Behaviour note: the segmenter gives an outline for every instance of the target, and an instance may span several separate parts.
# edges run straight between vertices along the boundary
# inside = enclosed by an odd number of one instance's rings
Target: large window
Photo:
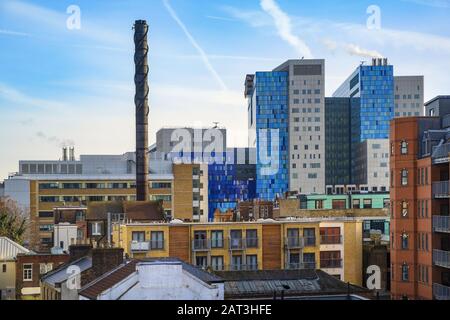
[[[360,199],[353,199],[352,202],[352,208],[355,209],[360,209]]]
[[[242,256],[240,255],[235,255],[233,256],[232,257],[232,264],[230,269],[233,271],[237,271],[242,270]]]
[[[247,255],[246,258],[246,270],[258,270],[258,268],[257,255]]]
[[[135,231],[137,232],[132,232],[132,241],[135,241],[139,243],[145,242],[145,232],[139,231]]]
[[[31,264],[23,264],[23,281],[32,281],[33,267],[33,265]]]
[[[320,267],[323,268],[341,268],[342,266],[341,252],[339,251],[321,251],[320,254]]]
[[[211,247],[214,248],[223,248],[223,231],[221,230],[214,230],[212,231],[211,232]]]
[[[363,202],[363,208],[366,209],[371,209],[372,207],[372,199],[364,199]]]
[[[151,249],[154,250],[163,250],[164,248],[164,232],[162,231],[152,231],[151,234]]]
[[[223,271],[224,269],[224,260],[223,256],[212,256],[211,259],[211,266],[214,271]]]
[[[257,248],[258,246],[258,242],[257,231],[256,229],[252,229],[250,230],[246,230],[246,244],[247,248]]]

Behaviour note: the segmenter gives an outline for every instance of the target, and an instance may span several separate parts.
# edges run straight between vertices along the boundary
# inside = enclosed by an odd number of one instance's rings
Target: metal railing
[[[447,162],[448,157],[449,159],[450,147],[450,143],[447,143],[442,145],[436,146],[433,147],[432,150],[433,159],[442,159],[438,162],[444,163]]]
[[[342,235],[321,235],[320,238],[321,244],[326,245],[338,244],[342,244]]]
[[[228,270],[231,271],[254,271],[258,270],[258,264],[248,264],[250,265],[244,264],[240,264],[234,265],[236,264],[232,264],[228,266]]]
[[[245,248],[245,240],[242,238],[230,238],[229,241],[229,249],[232,250],[244,250]]]
[[[313,237],[304,237],[304,246],[307,247],[312,247],[316,246],[316,238],[315,236]]]
[[[304,246],[304,241],[303,237],[288,237],[285,239],[286,247],[289,249],[296,249],[303,248]]]
[[[450,268],[450,251],[439,250],[435,249],[434,251],[433,249],[433,261],[434,265],[447,268]]]
[[[257,248],[258,246],[258,238],[246,238],[246,248]]]
[[[435,232],[439,232],[450,233],[450,216],[433,216],[433,231]]]
[[[434,198],[449,198],[449,181],[441,181],[439,182],[433,182],[432,189],[433,194]]]
[[[131,245],[131,251],[149,251],[150,249],[150,242],[132,242]]]
[[[320,268],[342,268],[342,259],[321,259],[320,262]]]
[[[210,241],[207,239],[194,239],[192,242],[192,247],[194,251],[210,250]]]
[[[433,283],[433,295],[436,300],[450,300],[450,287],[442,285],[442,284]]]
[[[304,262],[302,263],[290,263],[287,265],[287,269],[290,270],[311,269],[316,270],[316,263],[314,262]]]

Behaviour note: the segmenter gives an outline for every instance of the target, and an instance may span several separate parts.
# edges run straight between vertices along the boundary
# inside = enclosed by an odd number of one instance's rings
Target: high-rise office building
[[[329,187],[340,186],[346,186],[354,183],[352,176],[353,171],[352,166],[352,152],[355,143],[358,143],[359,137],[353,129],[352,122],[352,112],[359,109],[360,98],[325,98],[325,171],[327,191]]]
[[[353,105],[350,112],[351,128],[350,132],[351,148],[351,184],[359,186],[359,189],[366,191],[386,191],[389,187],[389,183],[388,154],[389,122],[394,116],[394,67],[388,64],[387,59],[373,59],[371,65],[361,64],[336,91],[333,96],[336,97],[359,98],[359,102]]]
[[[289,172],[288,168],[289,164],[289,138],[288,134],[289,130],[289,96],[288,92],[289,88],[289,74],[285,71],[274,71],[272,72],[257,72],[254,76],[249,74],[246,78],[246,84],[245,94],[248,100],[249,129],[250,147],[255,147],[257,160],[256,169],[256,197],[263,200],[273,200],[277,197],[279,197],[289,190]]]
[[[336,91],[333,96],[336,97],[360,97],[360,103],[359,116],[355,114],[355,125],[357,120],[359,120],[360,136],[360,142],[369,139],[389,139],[389,122],[394,116],[394,67],[388,64],[387,59],[373,59],[372,65],[360,65],[340,87]]]
[[[289,191],[309,194],[310,193],[323,193],[325,189],[325,97],[325,61],[321,59],[317,60],[290,60],[277,67],[274,71],[288,71],[289,118]]]
[[[249,131],[249,145],[257,148],[258,159],[257,182],[257,193],[259,198],[266,200],[271,200],[287,191],[292,191],[302,193],[323,193],[325,189],[325,126],[324,121],[325,111],[324,102],[325,78],[325,60],[289,60],[270,72],[258,72],[254,75],[247,75],[246,79],[245,94],[248,99]],[[267,168],[268,159],[262,158],[273,158],[274,154],[269,151],[278,149],[278,163],[274,166],[272,161],[270,171],[278,167],[277,173],[272,175],[264,175],[261,169]],[[274,130],[278,130],[277,140],[273,138]]]
[[[394,97],[395,105],[395,117],[418,116],[422,116],[424,113],[424,76],[394,76],[395,93]]]

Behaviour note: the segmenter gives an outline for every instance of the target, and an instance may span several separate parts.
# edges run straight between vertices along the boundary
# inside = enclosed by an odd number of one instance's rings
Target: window
[[[403,264],[402,267],[402,281],[408,281],[409,279],[409,266],[407,264]]]
[[[401,182],[402,186],[407,186],[408,184],[408,171],[405,169],[404,168],[401,172]]]
[[[315,200],[315,209],[324,209],[324,201],[322,200]]]
[[[234,249],[238,249],[242,248],[242,231],[240,230],[231,230],[230,233],[230,248]]]
[[[402,201],[402,217],[407,217],[408,215],[408,203],[406,201]]]
[[[205,256],[197,256],[195,260],[196,267],[197,266],[203,268],[201,269],[206,269],[207,267],[207,257]]]
[[[135,241],[139,243],[145,242],[145,232],[139,231],[137,232],[132,232],[132,241]]]
[[[164,248],[164,232],[162,231],[152,231],[151,234],[151,249],[154,250],[163,250]]]
[[[345,209],[346,207],[346,201],[344,200],[332,200],[332,209]]]
[[[212,231],[211,232],[211,247],[214,248],[223,248],[223,231],[219,230],[214,230]]]
[[[2,266],[2,272],[5,273],[7,272],[7,266],[8,265],[4,264]]]
[[[409,246],[409,235],[405,233],[404,232],[401,236],[401,242],[402,244],[401,249],[403,250],[407,250]]]
[[[366,209],[371,209],[372,207],[372,199],[364,199],[363,202],[363,208]]]
[[[33,265],[31,264],[23,264],[23,281],[32,281]]]
[[[246,258],[246,270],[258,270],[257,255],[247,255]]]
[[[94,236],[101,236],[102,234],[102,222],[93,222],[89,225],[91,225],[91,235]]]
[[[223,256],[212,256],[211,259],[211,266],[214,271],[223,271],[224,269],[224,260]]]
[[[40,263],[40,274],[45,274],[53,270],[53,263]]]
[[[408,153],[408,143],[406,141],[402,141],[401,144],[401,155],[407,155]]]
[[[52,211],[40,211],[38,215],[39,215],[39,218],[53,218],[54,214]]]
[[[247,248],[256,248],[258,247],[258,243],[257,230],[253,230],[253,229],[251,230],[246,230],[246,242]]]
[[[320,254],[320,268],[341,268],[342,266],[341,252],[339,251],[321,251]]]
[[[340,227],[325,227],[320,229],[321,244],[329,245],[334,244],[341,244],[342,242],[341,240]]]
[[[305,228],[304,230],[303,228],[304,245],[307,246],[314,246],[316,245],[315,230],[314,228]]]
[[[360,199],[353,199],[352,202],[352,208],[355,209],[360,209]]]
[[[232,261],[231,270],[234,271],[238,271],[242,269],[242,256],[238,255],[240,256],[232,256]]]

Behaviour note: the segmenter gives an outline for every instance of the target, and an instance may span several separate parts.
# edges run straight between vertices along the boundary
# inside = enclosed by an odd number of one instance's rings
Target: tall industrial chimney
[[[135,20],[134,29],[135,54],[134,58],[135,62],[135,77],[136,93],[135,97],[136,115],[136,197],[137,201],[147,201],[149,196],[148,193],[148,174],[149,170],[148,153],[148,116],[149,112],[148,97],[149,93],[148,78],[149,69],[148,64],[148,44],[147,40],[148,26],[145,20]]]

